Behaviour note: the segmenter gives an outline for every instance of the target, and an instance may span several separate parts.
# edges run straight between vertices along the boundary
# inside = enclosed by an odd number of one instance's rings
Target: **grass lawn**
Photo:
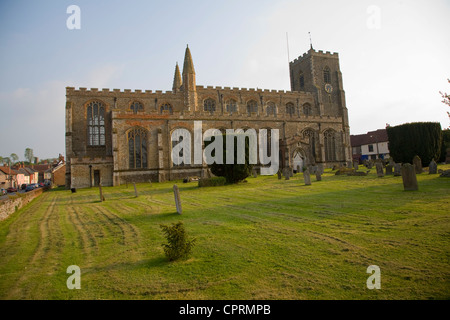
[[[198,188],[196,182],[186,183],[176,182],[180,189],[183,211],[182,216],[176,213],[172,186],[174,182],[137,184],[139,196],[135,198],[133,185],[102,188],[106,202],[100,202],[97,188],[77,190],[74,194],[67,190],[55,189],[45,193],[0,223],[0,299],[395,299],[450,299],[450,179],[424,173],[418,176],[419,192],[404,192],[401,177],[387,176],[378,179],[374,168],[369,175],[362,177],[336,176],[328,170],[321,181],[305,187],[302,175],[298,174],[289,180],[278,180],[277,176],[249,177],[245,183],[220,187]],[[183,221],[189,235],[197,239],[191,257],[185,261],[167,262],[161,245],[166,241],[159,224],[169,224]],[[81,267],[81,290],[69,290],[65,284],[69,275],[65,271],[70,264]],[[372,264],[381,268],[381,290],[370,290],[366,288],[367,268]],[[449,169],[450,165],[440,165],[438,169]]]

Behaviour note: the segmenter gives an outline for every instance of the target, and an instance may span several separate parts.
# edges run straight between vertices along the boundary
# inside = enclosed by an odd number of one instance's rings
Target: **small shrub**
[[[221,186],[225,185],[226,181],[226,178],[224,177],[213,177],[211,178],[203,178],[198,181],[198,186],[201,187],[220,186]]]
[[[160,225],[160,226],[166,237],[169,244],[163,244],[165,254],[169,261],[173,261],[184,258],[188,257],[194,245],[195,239],[189,240],[182,222],[178,222],[171,225],[172,226]]]

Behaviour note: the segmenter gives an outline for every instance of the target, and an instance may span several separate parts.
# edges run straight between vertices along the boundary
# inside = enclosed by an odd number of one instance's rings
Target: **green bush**
[[[428,166],[432,159],[439,159],[442,140],[442,132],[440,123],[428,122],[421,122],[417,123],[409,123],[393,127],[388,127],[387,131],[389,142],[389,151],[395,162],[412,163],[413,157],[417,155],[421,158],[424,166]]]
[[[224,177],[213,177],[211,178],[203,178],[198,181],[198,186],[201,187],[224,186],[226,182],[226,178]]]
[[[160,226],[164,233],[167,239],[168,244],[163,244],[165,254],[169,261],[174,261],[179,259],[186,258],[190,255],[192,249],[195,241],[195,239],[189,240],[182,222],[174,223],[171,226],[161,225]]]

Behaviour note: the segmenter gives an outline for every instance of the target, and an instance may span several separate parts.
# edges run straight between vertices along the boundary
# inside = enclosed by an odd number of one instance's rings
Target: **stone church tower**
[[[173,180],[195,175],[202,176],[207,164],[186,164],[174,165],[171,156],[172,147],[171,134],[175,129],[184,128],[193,135],[195,121],[202,121],[202,132],[215,127],[223,132],[227,129],[279,129],[279,159],[281,168],[288,167],[299,170],[312,165],[326,167],[338,164],[350,164],[351,160],[348,117],[338,55],[334,53],[310,50],[290,63],[291,91],[204,86],[198,86],[191,52],[188,46],[185,51],[182,74],[176,63],[172,91],[131,90],[66,87],[66,155],[67,161],[66,186],[78,188],[99,185],[119,185],[126,182],[140,182]]]

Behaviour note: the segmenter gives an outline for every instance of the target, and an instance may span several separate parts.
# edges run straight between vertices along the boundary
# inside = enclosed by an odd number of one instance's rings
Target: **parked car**
[[[6,195],[7,194],[7,190],[3,188],[1,188],[0,191],[0,197],[2,195]]]
[[[31,184],[26,187],[25,192],[27,192],[31,191],[35,189],[33,185]]]
[[[10,187],[6,189],[8,193],[10,193],[17,192],[17,188],[11,187]]]
[[[20,189],[23,190],[25,190],[27,186],[27,184],[22,184]]]

